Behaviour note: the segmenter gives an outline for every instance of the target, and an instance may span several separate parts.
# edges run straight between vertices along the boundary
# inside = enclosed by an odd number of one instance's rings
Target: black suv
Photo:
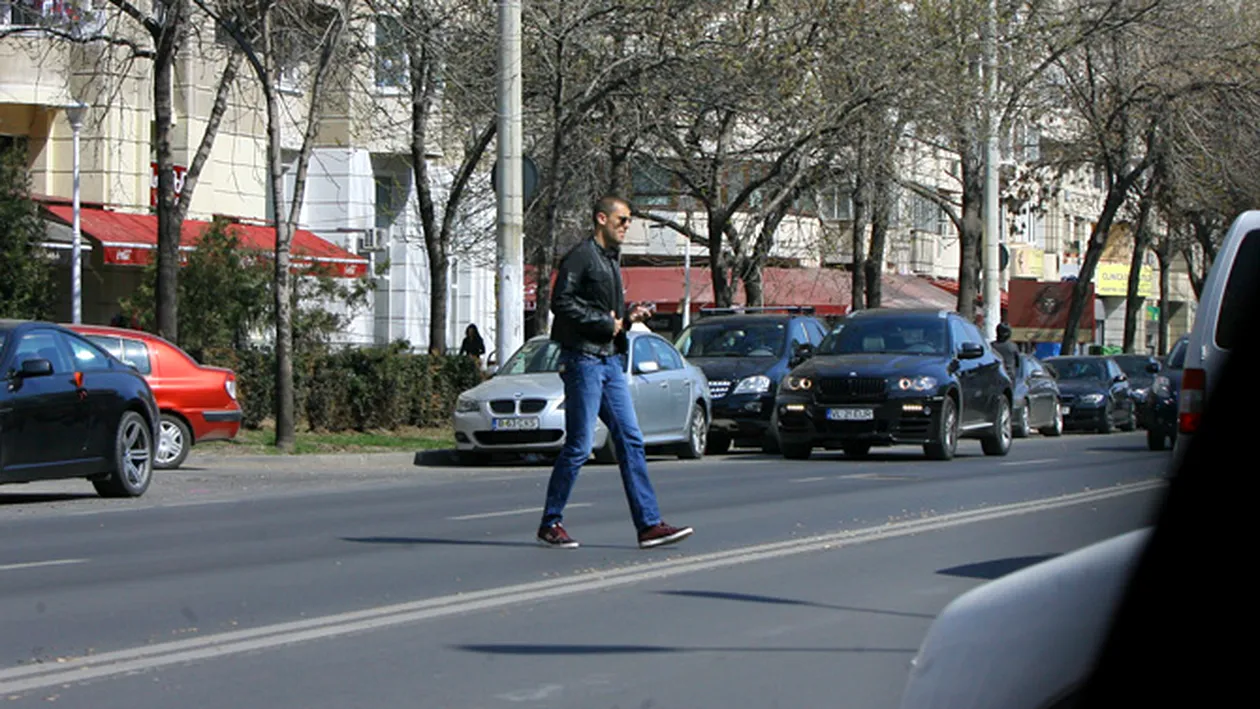
[[[1012,383],[998,355],[988,346],[978,328],[957,314],[945,311],[872,309],[859,311],[846,317],[799,366],[794,368],[780,385],[775,411],[780,448],[786,458],[808,459],[814,446],[840,447],[851,457],[865,456],[873,445],[921,444],[929,458],[946,461],[955,455],[959,436],[980,438],[985,455],[1006,455],[1012,440]]]
[[[808,307],[766,308],[702,308],[700,318],[681,333],[676,342],[677,349],[691,362],[702,369],[708,379],[712,405],[712,418],[707,447],[709,453],[726,453],[733,441],[742,446],[760,446],[765,452],[778,452],[772,421],[776,390],[780,381],[795,362],[793,356],[821,343],[827,330]]]

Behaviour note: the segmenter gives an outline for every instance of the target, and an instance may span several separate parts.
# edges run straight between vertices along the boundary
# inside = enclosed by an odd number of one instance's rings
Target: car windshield
[[[871,317],[850,320],[843,322],[822,340],[817,351],[821,354],[906,354],[945,355],[947,348],[947,320],[936,317],[895,317],[891,318]]]
[[[714,322],[710,323],[699,323],[688,328],[679,338],[676,344],[678,350],[686,357],[776,357],[783,351],[787,328],[784,322],[752,322],[724,323]]]
[[[1166,357],[1166,366],[1168,369],[1179,370],[1183,369],[1188,348],[1188,338],[1182,338],[1177,341],[1173,348]]]
[[[539,373],[548,372],[557,372],[560,349],[559,345],[550,339],[541,339],[526,343],[509,358],[503,367],[498,370],[495,376]]]
[[[1101,360],[1081,359],[1057,359],[1050,361],[1058,374],[1058,378],[1064,380],[1102,380],[1106,378],[1105,366]]]
[[[1151,357],[1143,356],[1124,356],[1114,358],[1121,369],[1130,379],[1149,379],[1151,375],[1146,368],[1153,360]]]

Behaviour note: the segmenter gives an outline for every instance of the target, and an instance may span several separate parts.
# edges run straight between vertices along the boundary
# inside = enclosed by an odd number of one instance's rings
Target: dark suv
[[[985,455],[1006,455],[1012,440],[1012,383],[998,355],[988,346],[978,328],[955,313],[932,310],[871,309],[850,314],[822,342],[809,358],[790,372],[780,385],[775,407],[779,443],[785,458],[808,459],[814,446],[839,447],[852,457],[865,456],[873,445],[921,444],[929,458],[947,460],[955,455],[959,437],[980,438]]]
[[[760,446],[765,452],[777,452],[777,443],[771,423],[776,390],[780,381],[795,362],[794,354],[819,345],[827,330],[808,307],[748,308],[702,309],[701,318],[684,330],[676,341],[677,348],[688,360],[702,369],[708,379],[712,405],[712,416],[707,449],[710,453],[725,453],[735,441],[740,446]]]

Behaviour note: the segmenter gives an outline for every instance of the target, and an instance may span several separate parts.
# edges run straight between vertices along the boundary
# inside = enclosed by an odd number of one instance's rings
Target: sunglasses
[[[621,226],[628,225],[632,220],[632,216],[621,216],[615,218],[616,224],[617,226]]]

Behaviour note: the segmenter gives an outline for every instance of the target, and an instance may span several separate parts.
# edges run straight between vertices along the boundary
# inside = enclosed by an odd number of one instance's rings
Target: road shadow
[[[614,644],[467,644],[448,646],[453,649],[483,654],[525,656],[566,656],[589,655],[642,654],[707,653],[828,653],[916,654],[917,648],[845,647],[778,647],[682,646]]]
[[[952,567],[935,571],[938,574],[986,580],[993,580],[1011,573],[1060,556],[1058,553],[998,559]]]
[[[0,497],[0,506],[71,501],[87,499],[99,499],[99,495],[92,493],[2,493]]]
[[[541,544],[531,541],[517,541],[462,539],[451,539],[420,537],[340,537],[341,541],[366,544],[409,545],[413,546],[428,545],[475,546],[520,548],[545,549]],[[627,550],[638,550],[638,546],[603,545],[582,543],[580,548]]]
[[[794,599],[753,594],[713,591],[672,590],[658,592],[658,594],[691,598],[708,599],[796,606],[853,612],[926,619],[934,619],[936,615],[839,605]]]
[[[491,453],[484,460],[471,464],[465,464],[460,461],[456,449],[435,449],[415,452],[413,460],[413,466],[459,468],[474,470],[485,469],[534,467],[541,468],[551,468],[554,464],[556,456],[551,454],[533,454]],[[602,468],[617,469],[616,463],[597,463],[593,458],[584,463],[584,468]],[[649,451],[646,456],[649,462],[659,459],[666,459],[671,457],[664,453],[654,453]]]

